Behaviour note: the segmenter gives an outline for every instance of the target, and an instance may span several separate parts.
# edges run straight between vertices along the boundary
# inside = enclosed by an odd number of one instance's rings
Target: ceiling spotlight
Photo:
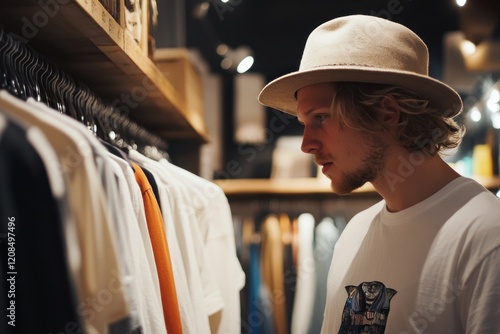
[[[248,71],[252,66],[254,62],[251,49],[246,46],[241,46],[235,49],[233,49],[224,44],[219,44],[216,49],[216,51],[219,55],[223,57],[221,64],[221,68],[228,70],[235,70],[239,73],[244,73]]]
[[[237,67],[237,72],[240,73],[244,73],[248,71],[250,69],[254,62],[254,59],[251,55],[247,56],[242,60],[240,62]]]
[[[456,4],[460,7],[462,7],[466,4],[467,0],[456,0]]]

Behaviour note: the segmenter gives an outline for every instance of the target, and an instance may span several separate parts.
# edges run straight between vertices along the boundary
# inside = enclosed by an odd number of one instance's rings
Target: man
[[[337,194],[347,194],[369,181],[383,198],[381,202],[356,215],[348,224],[336,245],[328,279],[327,296],[322,333],[500,333],[500,199],[474,181],[459,175],[441,158],[440,153],[459,144],[464,131],[453,119],[462,111],[462,101],[455,91],[443,83],[428,76],[428,51],[423,41],[408,28],[384,19],[369,16],[355,15],[335,19],[321,25],[312,32],[307,41],[299,70],[281,77],[268,84],[259,95],[259,101],[265,105],[295,115],[304,126],[302,150],[313,155],[323,172],[331,181],[331,187]]]

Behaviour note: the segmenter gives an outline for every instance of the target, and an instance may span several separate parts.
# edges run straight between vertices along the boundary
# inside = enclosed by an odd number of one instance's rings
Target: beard
[[[387,150],[387,145],[383,143],[380,139],[371,137],[367,156],[362,161],[360,166],[355,171],[345,172],[336,180],[331,179],[331,187],[334,192],[340,195],[344,195],[352,193],[354,190],[359,188],[365,184],[365,183],[374,181],[380,174],[384,167],[386,162]]]

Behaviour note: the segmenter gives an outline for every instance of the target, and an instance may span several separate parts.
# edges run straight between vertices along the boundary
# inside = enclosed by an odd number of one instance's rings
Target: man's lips
[[[325,174],[326,174],[333,164],[334,163],[329,162],[327,163],[321,164],[323,165],[322,169],[322,173]]]

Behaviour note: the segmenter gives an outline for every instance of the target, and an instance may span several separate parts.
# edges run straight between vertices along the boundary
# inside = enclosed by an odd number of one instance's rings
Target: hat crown
[[[445,83],[428,76],[429,53],[426,45],[414,32],[400,24],[385,19],[364,15],[352,15],[334,19],[321,25],[311,32],[305,46],[300,65],[299,70],[282,76],[267,84],[259,95],[259,101],[265,105],[296,116],[297,109],[297,91],[303,87],[315,84],[329,82],[360,82],[390,85],[403,88],[418,94],[420,98],[429,101],[430,105],[447,117],[453,117],[459,114],[463,105],[459,94]]]
[[[405,71],[427,76],[428,72],[429,53],[426,45],[414,32],[400,24],[385,19],[364,15],[352,15],[334,19],[324,23],[311,32],[307,40],[301,61],[299,71],[318,69],[322,67],[369,67],[387,71]]]

